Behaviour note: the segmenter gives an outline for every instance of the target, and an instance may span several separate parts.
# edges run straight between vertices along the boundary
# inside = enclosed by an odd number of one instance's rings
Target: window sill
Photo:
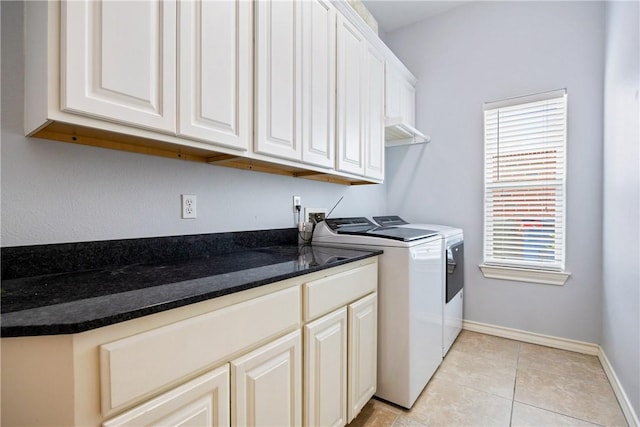
[[[565,284],[571,273],[558,271],[547,271],[521,268],[497,266],[493,266],[482,264],[479,266],[485,278],[489,278],[509,280],[519,281],[532,283],[547,284],[561,286]]]

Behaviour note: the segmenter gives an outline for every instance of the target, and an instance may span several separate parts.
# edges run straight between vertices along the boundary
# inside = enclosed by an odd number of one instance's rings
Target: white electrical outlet
[[[327,209],[323,208],[305,208],[304,219],[305,222],[314,222],[316,223],[321,221],[319,220],[324,220],[327,214]]]
[[[186,195],[181,195],[182,205],[182,219],[191,219],[197,217],[196,206],[196,195]]]
[[[294,213],[298,212],[297,208],[295,207],[300,206],[301,208],[301,197],[299,196],[295,196],[294,194],[293,199],[293,211]]]

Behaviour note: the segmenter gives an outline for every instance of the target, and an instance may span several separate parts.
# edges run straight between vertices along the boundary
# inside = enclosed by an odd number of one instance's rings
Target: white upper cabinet
[[[328,0],[302,1],[302,18],[303,22],[302,43],[303,48],[302,97],[302,160],[307,163],[330,168],[334,166],[335,128],[336,28],[336,10]]]
[[[402,81],[403,86],[401,90],[402,96],[402,107],[401,114],[405,119],[408,124],[415,127],[415,86],[412,82],[405,78]]]
[[[337,155],[336,166],[338,170],[359,175],[364,175],[365,168],[364,139],[364,113],[363,97],[364,89],[363,76],[366,63],[364,56],[364,45],[366,41],[363,36],[351,23],[341,16],[338,16],[337,23]]]
[[[246,1],[214,1],[191,0],[179,2],[179,99],[180,103],[178,127],[178,134],[205,142],[210,142],[244,150],[248,149],[252,137],[251,126],[252,90],[252,16],[251,3]]]
[[[339,16],[337,30],[337,68],[338,72],[337,91],[337,169],[345,172],[362,175],[372,179],[383,180],[384,176],[384,105],[385,101],[384,84],[384,56],[348,21]]]
[[[256,60],[256,91],[255,96],[256,138],[254,147],[256,152],[289,159],[301,159],[301,135],[300,101],[301,48],[300,37],[301,7],[303,2],[271,0],[255,2],[256,26],[255,56]]]
[[[365,150],[366,157],[365,170],[365,176],[381,180],[384,179],[385,138],[384,131],[384,104],[385,100],[384,87],[384,57],[372,46],[367,43],[367,72],[366,77],[367,89],[364,95],[366,99],[364,103],[365,111],[365,139],[366,143]]]
[[[416,79],[409,71],[396,61],[387,60],[385,69],[385,138],[387,146],[402,145],[416,143],[430,142],[430,138],[415,128],[415,89]]]
[[[77,0],[62,2],[61,63],[61,106],[63,110],[162,131],[176,132],[176,4],[173,0],[157,1],[127,1]]]
[[[335,141],[335,33],[336,11],[329,1],[324,0],[298,1],[256,1],[256,103],[255,107],[256,121],[255,151],[259,153],[303,162],[328,168],[334,167],[333,157]]]
[[[381,183],[384,179],[384,139],[388,139],[389,117],[408,116],[401,121],[403,129],[414,122],[415,80],[390,51],[344,0],[62,0],[45,2],[27,1],[25,7],[25,134],[42,138],[320,180],[344,184]],[[385,61],[401,71],[384,66]]]
[[[399,73],[394,69],[393,65],[387,62],[385,65],[385,117],[398,117],[402,115],[402,96],[401,92],[402,79]]]
[[[385,113],[386,117],[391,119],[402,118],[402,122],[411,126],[415,126],[415,83],[407,76],[406,76],[392,64],[386,61],[385,70]]]

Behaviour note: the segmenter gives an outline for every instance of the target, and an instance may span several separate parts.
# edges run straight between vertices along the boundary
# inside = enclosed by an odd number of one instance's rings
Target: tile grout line
[[[515,397],[516,389],[518,378],[518,370],[520,358],[520,354],[522,349],[522,343],[519,343],[518,348],[518,352],[516,362],[514,383],[513,386],[513,391],[511,405],[511,410],[510,415],[509,426],[511,427],[513,422],[513,414],[515,402]]]
[[[535,405],[530,403],[516,401],[519,403],[527,406],[558,415],[565,417],[571,418],[575,420],[585,422],[596,426],[605,427],[601,425],[601,424],[571,415],[563,413],[553,410]],[[518,357],[516,367],[516,376],[514,384],[514,390],[513,397],[512,410],[510,423],[510,427],[513,421],[513,408],[515,405],[515,393],[517,385],[518,377],[519,365],[520,357],[520,353],[522,349],[522,341],[518,351]],[[531,370],[535,370],[544,371],[541,369],[537,368],[527,367],[527,369]],[[571,351],[569,350],[557,349],[563,351]],[[610,383],[607,379],[607,381],[610,386]]]
[[[595,426],[601,427],[605,427],[605,425],[601,424],[574,416],[565,414],[557,411],[548,409],[534,405],[529,403],[521,402],[518,401],[519,404],[527,406],[543,411],[555,414],[566,418],[570,418],[574,420],[583,422],[584,423],[588,423]]]

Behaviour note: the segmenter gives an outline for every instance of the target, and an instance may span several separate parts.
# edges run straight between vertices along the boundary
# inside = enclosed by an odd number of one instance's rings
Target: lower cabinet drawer
[[[107,416],[115,410],[132,403],[159,389],[206,368],[227,361],[229,357],[243,350],[300,326],[300,286],[296,286],[143,333],[100,346],[101,388],[101,403],[103,416]]]
[[[368,294],[377,290],[377,263],[372,263],[340,273],[303,284],[304,321],[310,321],[320,316],[352,302]]]
[[[225,365],[155,398],[117,417],[103,423],[103,427],[166,426],[199,426],[203,427],[228,426],[230,422],[229,408],[230,404],[229,387],[230,383],[229,364]]]

